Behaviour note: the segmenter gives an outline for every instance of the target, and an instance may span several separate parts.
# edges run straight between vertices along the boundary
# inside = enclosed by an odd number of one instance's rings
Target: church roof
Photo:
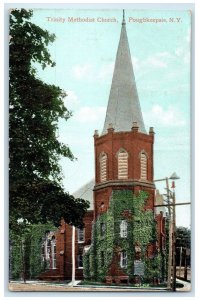
[[[73,195],[75,198],[79,198],[89,201],[90,205],[90,206],[88,210],[92,210],[94,209],[93,204],[93,190],[95,183],[94,179],[93,179],[87,183],[80,188],[75,192],[74,191]]]
[[[131,57],[126,29],[126,25],[123,12],[123,19],[120,38],[119,44],[117,52],[114,70],[108,104],[104,126],[102,134],[106,134],[110,123],[112,125],[116,132],[123,131],[130,131],[134,122],[137,122],[138,127],[140,132],[146,133],[139,101],[135,79]]]

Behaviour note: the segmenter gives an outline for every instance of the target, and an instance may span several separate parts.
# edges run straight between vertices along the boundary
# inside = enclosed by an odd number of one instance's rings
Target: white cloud
[[[141,67],[141,63],[142,64],[140,60],[136,57],[135,56],[131,56],[131,58],[134,70],[139,71]]]
[[[189,64],[190,62],[190,48],[188,47],[183,47],[179,46],[181,47],[176,48],[174,54],[175,52],[175,55],[181,60],[179,61],[186,63],[184,64]]]
[[[78,98],[75,92],[71,90],[66,90],[66,92],[67,96],[65,97],[64,102],[65,106],[69,109],[73,109],[75,107],[79,104]]]
[[[101,65],[100,68],[96,68],[96,67],[89,63],[85,64],[81,64],[73,66],[72,70],[72,74],[74,78],[79,79],[87,79],[94,81],[92,80],[96,79],[96,81],[100,79],[101,80],[107,79],[107,78],[112,76],[114,67],[114,63],[112,62],[110,63]]]
[[[75,65],[72,69],[72,73],[75,78],[78,79],[86,78],[91,76],[93,69],[92,65],[90,64],[81,64],[79,65]]]
[[[154,55],[153,57],[148,57],[146,61],[145,62],[146,65],[151,66],[155,68],[167,68],[167,63],[163,59],[162,57],[158,55]]]
[[[159,105],[154,105],[151,110],[151,111],[144,113],[144,118],[146,121],[146,123],[151,123],[152,120],[154,124],[155,122],[154,126],[160,126],[179,127],[185,125],[185,120],[184,120],[182,115],[175,107],[171,106],[169,106],[167,110],[165,110]]]
[[[186,64],[189,64],[190,62],[190,48],[191,34],[190,27],[187,31],[187,34],[186,34],[181,42],[181,45],[177,48],[176,48],[175,52],[174,52],[177,57],[183,62]]]
[[[172,56],[169,52],[165,51],[157,53],[156,54],[157,57],[166,58],[171,58]]]
[[[106,111],[106,107],[101,106],[93,107],[92,107],[87,106],[83,107],[74,115],[75,119],[82,123],[86,123],[95,122],[101,120],[101,119],[104,120]]]
[[[169,52],[165,51],[161,52],[159,52],[154,54],[153,56],[149,56],[144,63],[146,68],[146,65],[151,66],[157,68],[167,68],[169,62],[172,57],[172,56]]]
[[[99,71],[99,73],[98,78],[101,79],[106,79],[107,77],[111,77],[113,73],[114,65],[113,61],[112,63],[110,63],[102,65]]]
[[[191,37],[191,29],[189,28],[188,27],[187,34],[185,37],[185,40],[189,43],[190,43]]]
[[[180,57],[183,53],[183,48],[182,47],[178,47],[175,51],[176,56]]]
[[[136,72],[138,72],[136,78],[137,79],[142,78],[143,74],[145,74],[151,72],[154,68],[154,70],[161,69],[166,69],[168,66],[172,58],[172,56],[169,52],[165,51],[161,52],[159,52],[154,54],[153,56],[149,56],[147,57],[143,60],[138,59],[137,57],[133,56],[132,59],[133,66]]]

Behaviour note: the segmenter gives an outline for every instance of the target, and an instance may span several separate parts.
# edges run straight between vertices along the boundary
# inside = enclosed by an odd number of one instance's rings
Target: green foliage
[[[10,277],[13,279],[17,279],[21,278],[22,270],[23,272],[22,254],[21,240],[17,237],[14,238],[14,236],[11,232],[10,236],[9,247],[9,259],[10,273]]]
[[[9,185],[10,193],[9,198],[10,224],[10,228],[15,231],[19,230],[17,221],[22,218],[25,222],[34,223],[52,221],[57,226],[62,216],[67,223],[77,226],[83,226],[82,218],[88,207],[88,203],[81,199],[77,199],[64,192],[62,185],[62,178],[61,169],[59,162],[61,156],[66,157],[73,161],[74,157],[68,146],[57,140],[58,123],[60,119],[68,120],[71,114],[64,105],[65,92],[58,87],[54,85],[47,84],[37,77],[33,64],[39,64],[44,68],[56,65],[51,59],[47,46],[55,40],[55,35],[44,30],[31,22],[33,11],[22,9],[11,10],[10,18],[9,73],[10,80],[9,83],[9,102],[10,106],[9,113],[9,145],[10,153],[9,176]]]
[[[87,279],[91,278],[90,271],[90,254],[92,251],[90,248],[89,252],[85,253],[83,257],[83,267],[84,265],[83,274],[85,279]]]
[[[191,231],[189,228],[183,227],[177,227],[176,230],[176,264],[179,265],[181,264],[182,266],[189,265],[190,265],[191,261],[191,252],[187,250],[190,249],[191,249]]]
[[[134,276],[135,245],[139,245],[141,249],[141,260],[144,264],[145,268],[145,272],[144,277],[146,281],[155,276],[160,276],[161,256],[158,254],[151,258],[146,258],[147,246],[151,243],[155,243],[156,239],[156,223],[153,215],[153,211],[144,209],[145,202],[147,198],[147,193],[141,192],[137,195],[133,195],[131,191],[127,190],[119,191],[113,191],[110,203],[110,206],[106,213],[100,215],[93,226],[92,239],[92,243],[91,247],[84,256],[84,278],[87,279],[103,282],[108,274],[109,268],[114,258],[118,255],[117,251],[121,252],[122,250],[126,250],[128,259],[127,262],[127,268],[121,270],[125,273],[129,276],[130,281]],[[127,237],[121,237],[120,232],[120,225],[122,220],[127,220],[128,225],[127,230]],[[104,235],[101,234],[101,224],[105,224],[106,231]],[[117,268],[121,269],[119,259],[118,257],[117,262]],[[102,251],[104,254],[104,264],[102,264]]]
[[[176,247],[180,247],[189,248],[190,250],[191,246],[191,230],[188,228],[184,227],[180,226],[182,227],[177,227],[176,230]]]
[[[47,231],[55,231],[56,227],[51,223],[47,223],[49,224],[29,225],[24,232],[23,232],[20,237],[14,233],[16,232],[10,231],[10,269],[11,267],[10,274],[11,278],[15,279],[19,279],[23,277],[22,275],[23,269],[23,256],[24,254],[24,259],[26,274],[26,278],[34,278],[38,275],[44,270],[44,266],[42,262],[42,239],[44,238]],[[23,250],[22,247],[22,241],[23,243]]]
[[[150,282],[152,278],[157,277],[155,278],[159,278],[161,275],[161,270],[162,258],[160,254],[158,253],[156,256],[151,259],[144,258],[145,264],[145,272],[144,277],[146,282]]]
[[[111,263],[112,259],[113,252],[112,254],[114,243],[114,218],[113,213],[110,209],[106,214],[102,214],[98,219],[95,225],[96,229],[96,260],[97,276],[97,280],[102,281],[103,281],[105,276],[107,272],[108,267]],[[101,233],[101,223],[105,224],[105,232],[103,236]],[[103,252],[104,258],[104,262],[103,264],[102,257],[102,253]]]

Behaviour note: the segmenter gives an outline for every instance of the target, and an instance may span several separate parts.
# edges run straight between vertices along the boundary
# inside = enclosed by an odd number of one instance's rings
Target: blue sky
[[[60,121],[59,139],[70,146],[71,150],[78,159],[74,163],[65,158],[61,160],[64,178],[63,180],[66,190],[72,193],[88,181],[94,177],[94,155],[93,134],[95,129],[102,131],[111,83],[115,58],[120,35],[122,15],[122,10],[59,10],[35,9],[33,21],[44,29],[56,34],[56,41],[48,47],[56,64],[56,68],[48,68],[43,71],[38,67],[38,76],[48,82],[58,85],[67,92],[68,96],[65,100],[66,106],[73,111],[73,116],[66,122]],[[190,24],[191,20],[189,11],[149,10],[126,10],[126,26],[138,92],[146,129],[153,125],[155,131],[154,160],[154,179],[164,178],[171,175],[174,171],[180,176],[180,180],[176,181],[176,202],[190,202]],[[190,226],[190,210],[188,206],[178,206],[177,211],[177,225]],[[67,21],[68,17],[96,18],[115,18],[117,22],[80,22],[72,23]],[[159,23],[151,22],[129,22],[129,18],[136,20],[144,18],[155,19],[165,19],[168,21]],[[64,22],[49,21],[48,17],[66,19]],[[159,183],[157,187],[164,193],[164,183]],[[169,18],[174,18],[175,22],[169,22]]]

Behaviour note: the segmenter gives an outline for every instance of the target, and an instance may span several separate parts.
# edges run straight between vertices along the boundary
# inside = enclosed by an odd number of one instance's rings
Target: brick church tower
[[[158,224],[163,222],[155,217],[154,205],[155,199],[155,186],[153,180],[153,155],[154,133],[152,126],[147,134],[144,124],[138,96],[126,29],[124,11],[120,39],[116,57],[115,65],[104,126],[101,134],[96,130],[94,134],[95,160],[95,181],[93,190],[94,212],[94,218],[92,232],[92,238],[90,248],[84,252],[84,278],[108,283],[137,282],[141,277],[148,281],[161,277],[162,259],[160,248]]]
[[[103,131],[99,134],[97,129],[94,134],[95,164],[95,179],[89,182],[74,193],[74,198],[82,198],[90,202],[90,207],[84,218],[85,229],[75,229],[75,238],[72,242],[72,227],[63,221],[55,235],[56,239],[56,267],[41,275],[41,278],[60,278],[71,279],[72,273],[72,243],[75,243],[75,278],[110,283],[134,282],[142,276],[147,282],[154,278],[160,278],[164,259],[162,254],[165,243],[164,216],[154,210],[155,194],[155,186],[153,180],[153,154],[154,134],[152,126],[147,134],[144,124],[138,96],[127,36],[125,18],[123,12],[123,18],[120,39],[116,57],[114,71],[105,120]]]
[[[149,133],[146,132],[142,116],[136,85],[127,36],[125,19],[123,14],[123,19],[119,44],[117,52],[111,88],[103,131],[100,136],[96,130],[94,135],[95,155],[95,175],[94,198],[94,218],[96,219],[98,215],[107,210],[109,206],[109,200],[113,190],[129,189],[135,193],[141,190],[147,191],[149,196],[145,207],[153,209],[154,205],[155,189],[153,181],[153,151],[154,135],[153,128],[150,128]]]

